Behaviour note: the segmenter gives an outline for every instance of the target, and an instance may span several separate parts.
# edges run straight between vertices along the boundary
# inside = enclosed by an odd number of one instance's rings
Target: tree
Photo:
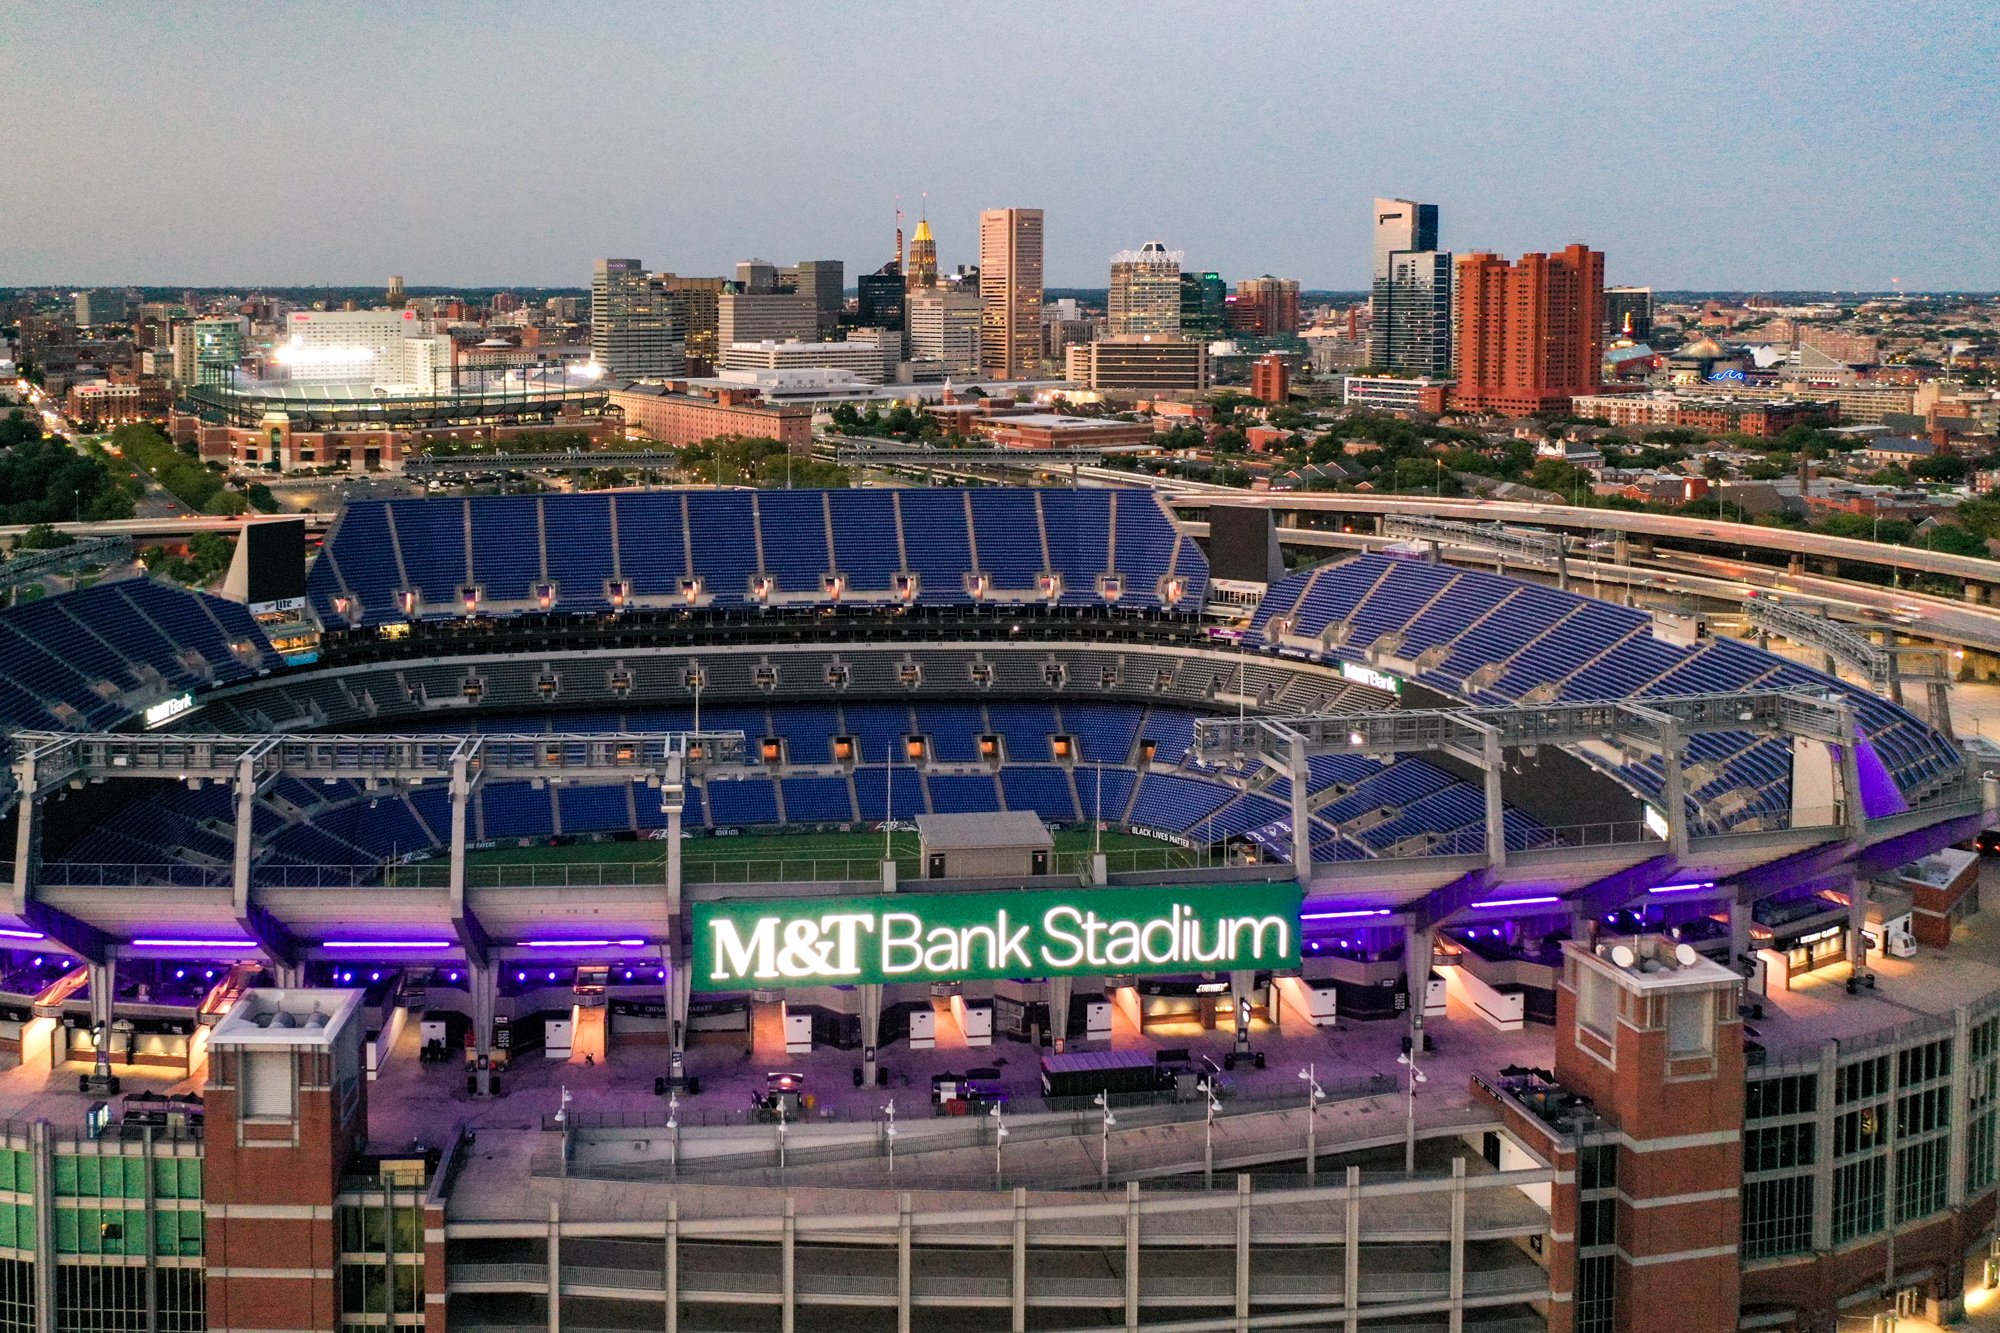
[[[21,409],[15,408],[0,420],[0,448],[10,449],[20,444],[39,439],[41,432],[36,419]]]
[[[1928,549],[1949,554],[1985,558],[1989,556],[1985,540],[1962,527],[1952,524],[1939,524],[1923,534],[1920,542],[1913,537],[1912,544],[1920,544]]]
[[[77,539],[72,535],[41,522],[32,526],[17,539],[14,550],[22,551],[57,549],[75,544]]]

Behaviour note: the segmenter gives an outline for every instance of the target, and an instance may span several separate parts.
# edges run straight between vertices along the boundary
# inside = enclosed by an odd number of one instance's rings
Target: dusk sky
[[[1367,280],[1371,197],[1394,194],[1439,204],[1443,246],[1517,253],[1582,240],[1608,253],[1608,281],[1675,288],[2000,289],[2000,20],[1988,0],[1769,0],[1748,4],[1358,0],[1243,4],[867,3],[547,4],[11,5],[0,9],[5,167],[0,169],[0,284],[377,284],[400,272],[411,286],[586,285],[594,256],[637,256],[652,268],[713,275],[744,259],[843,258],[850,279],[891,257],[897,195],[913,226],[925,191],[944,269],[976,261],[977,210],[1007,204],[1046,209],[1048,284],[1103,286],[1111,254],[1156,238],[1231,281],[1265,271],[1346,290]]]

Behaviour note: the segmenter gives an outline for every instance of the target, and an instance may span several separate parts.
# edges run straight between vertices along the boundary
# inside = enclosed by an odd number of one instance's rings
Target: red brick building
[[[1518,415],[1567,410],[1574,396],[1596,392],[1602,368],[1603,253],[1573,244],[1557,254],[1530,253],[1513,264],[1492,253],[1476,252],[1459,260],[1455,310],[1459,357],[1459,380],[1450,402],[1455,409]]]
[[[1013,416],[982,419],[973,424],[979,433],[999,446],[1041,449],[1060,447],[1087,448],[1151,442],[1156,431],[1151,423],[1067,416],[1053,413],[1032,413]]]
[[[776,439],[794,452],[810,450],[812,409],[804,405],[780,405],[763,402],[755,391],[723,389],[711,395],[687,391],[685,384],[646,385],[623,384],[609,392],[610,403],[623,411],[626,425],[640,430],[661,443],[678,447],[697,444],[722,436],[735,435]]]
[[[1282,357],[1273,353],[1258,358],[1251,366],[1251,395],[1264,403],[1283,404],[1289,400],[1289,370]]]

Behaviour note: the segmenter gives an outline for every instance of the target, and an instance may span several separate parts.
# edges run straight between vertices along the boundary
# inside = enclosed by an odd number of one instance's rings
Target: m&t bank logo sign
[[[1298,966],[1299,958],[1297,887],[1296,883],[1041,892],[891,895],[879,898],[698,903],[694,909],[694,988],[709,991],[795,985],[958,980],[1114,973],[1141,974]]]

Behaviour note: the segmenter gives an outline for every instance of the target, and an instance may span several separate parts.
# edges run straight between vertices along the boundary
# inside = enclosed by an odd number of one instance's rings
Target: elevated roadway
[[[1289,514],[1414,515],[1474,522],[1502,522],[1578,532],[1614,532],[1715,546],[1774,551],[1809,559],[1875,566],[1965,580],[1982,600],[2000,588],[2000,562],[1988,559],[1713,519],[1516,501],[1367,495],[1354,493],[1257,493],[1225,487],[1177,482],[1157,488],[1176,509],[1195,510],[1222,499],[1236,506],[1266,508]],[[1085,471],[1092,480],[1144,481],[1110,468]]]

